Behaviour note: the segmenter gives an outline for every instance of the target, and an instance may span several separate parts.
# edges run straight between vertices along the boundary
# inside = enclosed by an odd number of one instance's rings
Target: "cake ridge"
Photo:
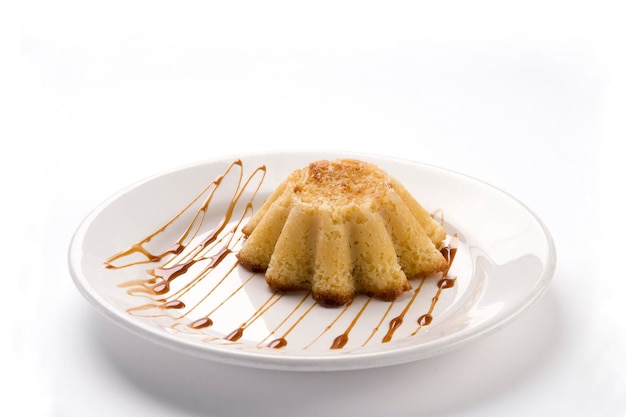
[[[349,303],[358,293],[386,300],[392,300],[411,287],[409,280],[445,271],[448,263],[440,251],[446,236],[444,228],[423,208],[401,183],[374,164],[352,159],[316,161],[290,174],[267,199],[242,230],[246,239],[237,256],[243,266],[254,271],[264,271],[267,284],[274,290],[310,290],[317,301],[326,305],[340,305]]]

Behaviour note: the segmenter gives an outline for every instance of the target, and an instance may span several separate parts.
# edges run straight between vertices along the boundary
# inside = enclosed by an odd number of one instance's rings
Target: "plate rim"
[[[406,158],[341,150],[287,150],[283,149],[225,155],[201,160],[160,171],[131,183],[115,192],[96,206],[80,221],[71,238],[67,255],[67,261],[71,277],[78,290],[98,312],[130,332],[162,346],[201,358],[226,364],[265,369],[301,371],[327,371],[364,369],[388,366],[430,358],[456,349],[475,340],[491,334],[513,322],[526,310],[538,301],[548,288],[556,270],[557,254],[554,240],[546,224],[530,207],[508,192],[481,179],[450,169]],[[416,346],[407,346],[380,352],[366,352],[353,355],[309,355],[305,357],[282,355],[258,355],[236,349],[215,349],[208,345],[200,345],[164,332],[159,332],[151,326],[140,326],[127,318],[93,288],[80,271],[82,256],[81,244],[91,224],[110,204],[122,196],[146,183],[171,174],[197,167],[230,162],[239,159],[288,156],[324,155],[329,158],[349,157],[374,161],[401,162],[441,172],[478,183],[508,198],[526,211],[539,226],[546,241],[547,253],[541,273],[533,283],[531,290],[518,304],[505,315],[494,321],[485,321],[471,328],[456,333],[443,339],[439,338]]]

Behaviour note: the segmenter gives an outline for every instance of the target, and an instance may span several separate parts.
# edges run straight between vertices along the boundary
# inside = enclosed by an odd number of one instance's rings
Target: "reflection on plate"
[[[79,290],[99,310],[119,324],[158,343],[205,358],[229,363],[265,368],[299,370],[326,370],[355,369],[389,365],[426,358],[448,351],[500,327],[514,319],[544,292],[555,268],[555,251],[550,235],[542,222],[517,200],[490,185],[453,172],[418,163],[370,155],[317,152],[280,152],[247,155],[210,161],[167,172],[120,191],[93,211],[76,230],[70,249],[70,271]],[[345,306],[335,309],[318,305],[308,293],[276,293],[267,288],[263,275],[251,273],[237,264],[236,254],[244,239],[240,230],[250,215],[288,174],[314,160],[348,157],[371,161],[399,179],[426,208],[439,215],[458,250],[448,274],[412,281],[413,288],[391,303],[362,296]]]

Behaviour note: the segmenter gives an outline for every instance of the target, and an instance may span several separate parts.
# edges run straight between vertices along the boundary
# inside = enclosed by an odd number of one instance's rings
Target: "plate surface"
[[[378,367],[422,359],[441,354],[502,327],[513,320],[543,294],[553,274],[557,257],[551,236],[541,220],[515,198],[484,182],[447,170],[410,161],[362,154],[330,152],[276,152],[236,156],[204,162],[163,173],[131,186],[114,195],[89,214],[76,231],[69,250],[69,269],[80,292],[102,313],[124,327],[155,342],[194,355],[231,364],[286,370],[336,370]],[[411,282],[413,288],[391,303],[359,296],[348,306],[337,308],[320,307],[307,293],[273,293],[268,289],[262,274],[254,274],[239,266],[235,255],[243,240],[240,230],[250,215],[289,173],[317,159],[330,159],[346,156],[375,163],[401,181],[424,207],[442,220],[449,235],[458,234],[458,251],[448,275],[455,285],[441,285],[441,276]]]

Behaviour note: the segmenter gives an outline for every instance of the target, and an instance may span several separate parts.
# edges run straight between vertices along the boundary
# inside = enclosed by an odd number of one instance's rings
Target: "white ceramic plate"
[[[410,161],[368,155],[331,152],[273,152],[213,160],[166,172],[120,191],[91,212],[74,234],[69,253],[70,272],[81,293],[101,312],[119,324],[155,342],[194,355],[231,364],[286,370],[334,370],[378,367],[426,358],[449,351],[508,324],[543,294],[553,274],[556,260],[555,249],[547,228],[528,208],[506,193],[483,182],[450,171]],[[328,308],[316,304],[306,293],[274,294],[267,287],[262,274],[253,274],[238,265],[235,255],[241,243],[240,227],[249,215],[248,202],[256,209],[289,173],[317,159],[330,159],[338,157],[351,157],[374,162],[401,181],[429,211],[441,213],[449,235],[459,233],[458,251],[448,277],[456,277],[455,286],[439,290],[437,277],[412,283],[414,288],[392,303],[360,296],[348,307]],[[114,269],[104,267],[108,259],[165,227],[141,246],[152,254],[166,252],[192,224],[181,255],[170,254],[156,261],[121,268],[125,264],[147,260],[138,251],[110,262]],[[169,282],[169,291],[156,295],[141,290],[152,269],[176,264],[189,266],[190,255],[198,262]],[[196,217],[204,201],[214,191],[204,217]],[[404,319],[390,337],[390,323],[398,324],[398,315]],[[198,253],[190,253],[206,241],[205,249]],[[221,175],[224,179],[215,187],[210,184]],[[423,316],[429,313],[432,320],[426,325]],[[344,342],[341,348],[330,348],[338,341]],[[201,197],[184,211],[197,195]]]

